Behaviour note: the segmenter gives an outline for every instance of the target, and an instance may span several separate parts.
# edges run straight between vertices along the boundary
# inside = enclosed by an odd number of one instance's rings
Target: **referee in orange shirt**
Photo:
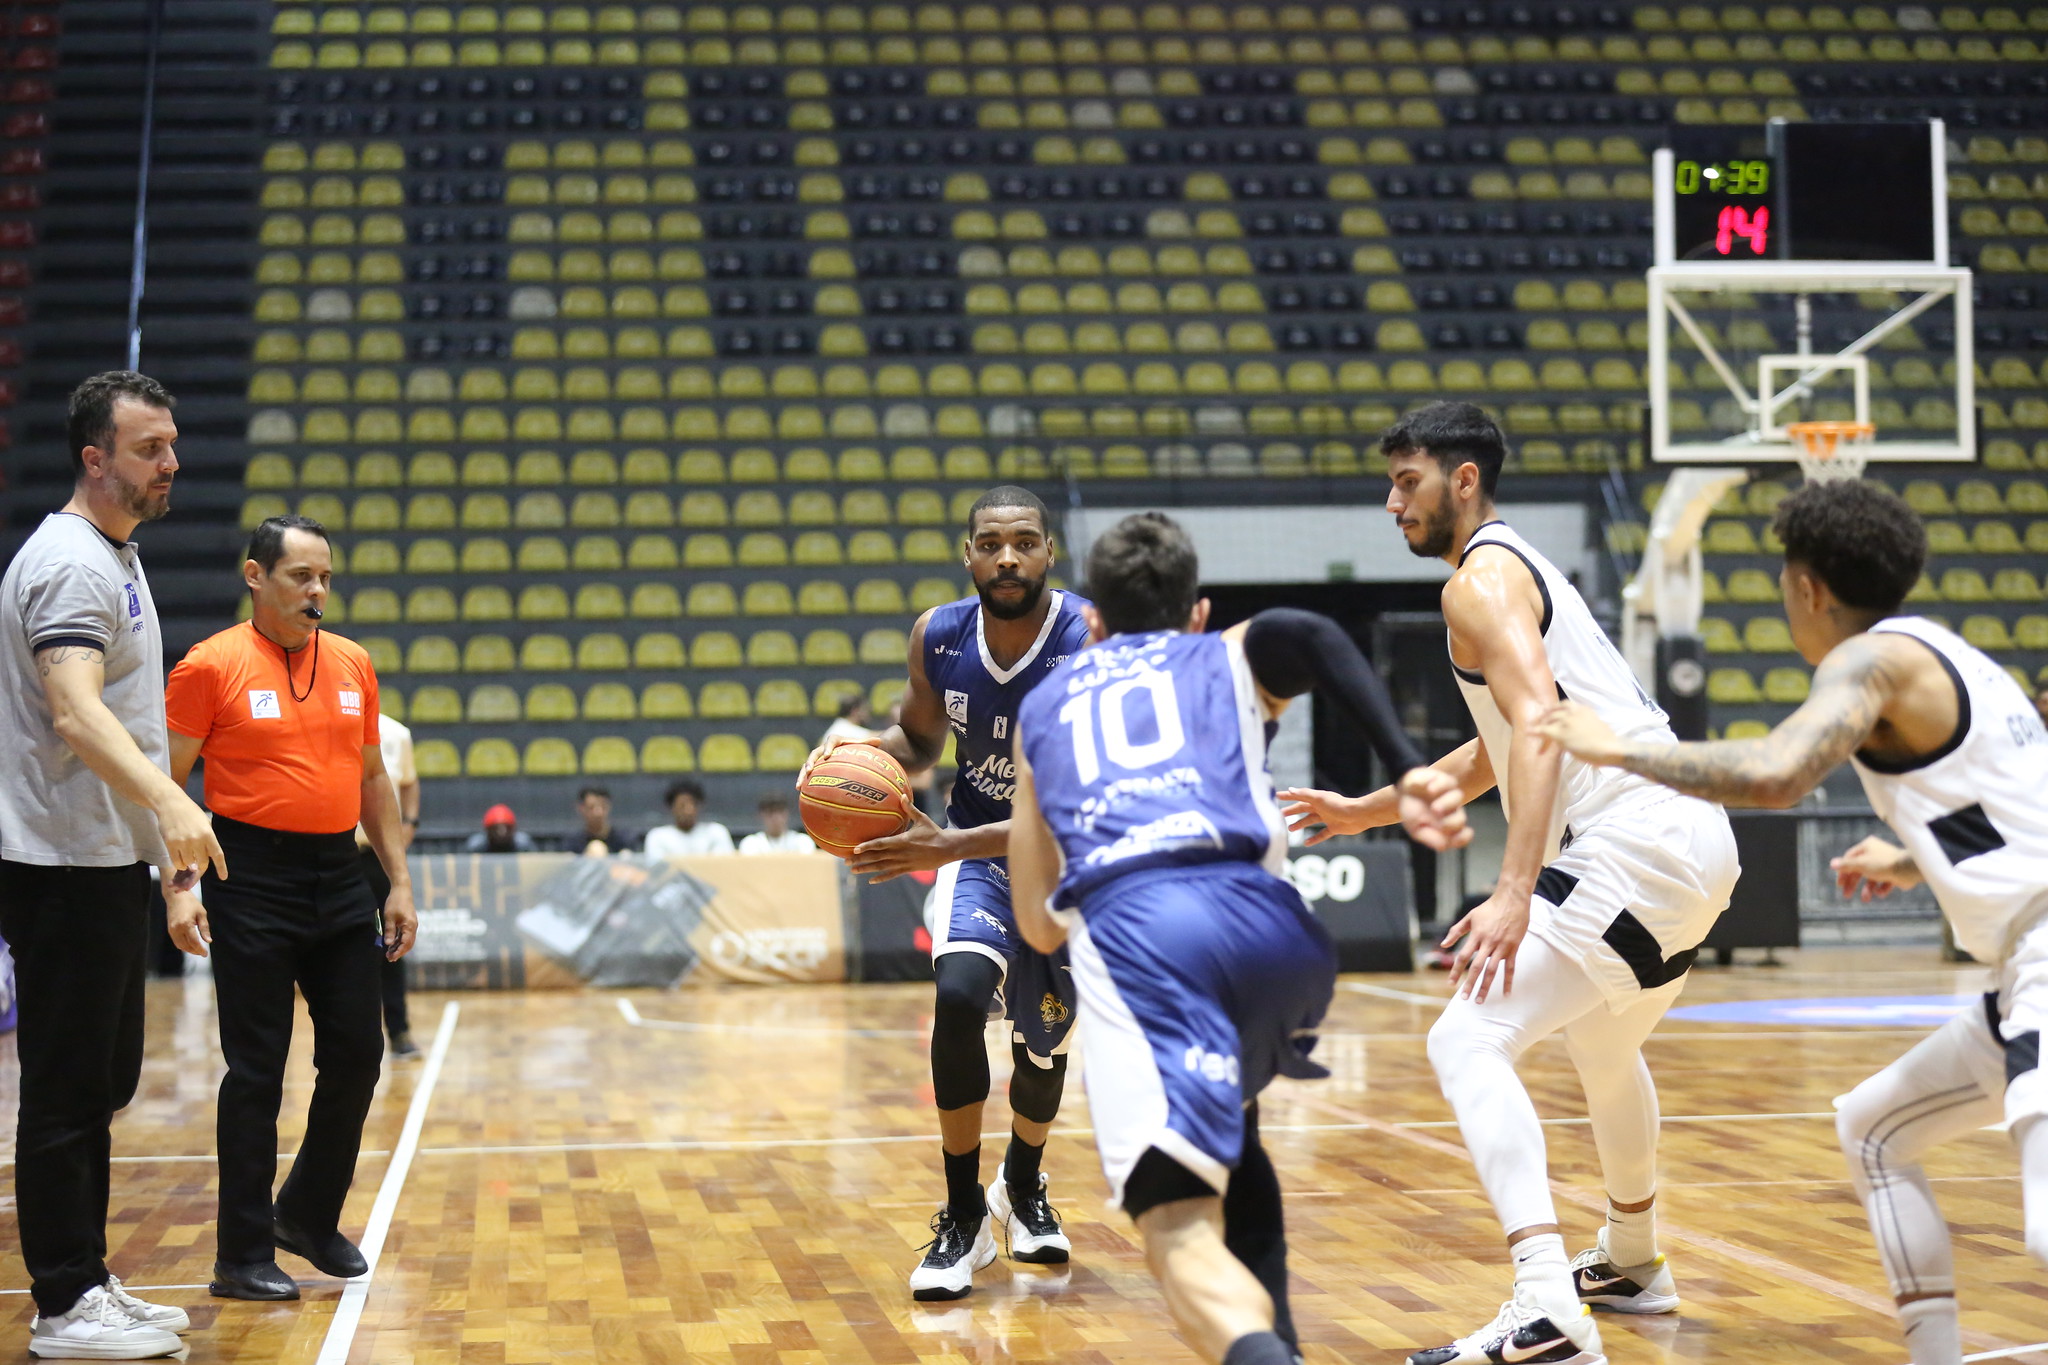
[[[409,951],[417,928],[398,801],[379,752],[378,683],[365,650],[319,629],[332,572],[325,529],[308,518],[290,516],[267,519],[253,532],[242,573],[253,600],[253,619],[198,643],[170,675],[166,700],[172,776],[182,784],[201,757],[214,830],[233,868],[233,880],[203,877],[204,904],[187,892],[169,900],[169,924],[181,948],[203,956],[211,942],[221,1041],[228,1068],[218,1098],[219,1221],[214,1296],[258,1300],[297,1299],[300,1289],[275,1263],[277,1248],[302,1257],[326,1274],[347,1278],[365,1273],[367,1262],[338,1227],[382,1059],[380,958],[395,960]],[[295,984],[306,1000],[314,1031],[317,1080],[299,1153],[273,1205],[279,1109],[293,1026]],[[358,860],[353,832],[361,823],[392,885],[381,914]]]

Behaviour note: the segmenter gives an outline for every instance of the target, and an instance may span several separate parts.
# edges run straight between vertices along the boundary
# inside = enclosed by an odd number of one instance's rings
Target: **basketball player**
[[[1438,762],[1470,799],[1498,785],[1509,822],[1501,873],[1493,895],[1451,927],[1453,998],[1429,1034],[1428,1053],[1505,1233],[1515,1266],[1515,1292],[1491,1323],[1449,1345],[1412,1354],[1411,1365],[1541,1360],[1546,1365],[1599,1365],[1605,1358],[1587,1304],[1642,1314],[1673,1311],[1679,1298],[1656,1244],[1654,1213],[1657,1098],[1639,1046],[1679,994],[1698,945],[1726,906],[1738,869],[1732,830],[1720,807],[1561,756],[1535,728],[1560,695],[1582,701],[1629,738],[1673,742],[1665,716],[1643,692],[1569,580],[1497,516],[1492,497],[1506,449],[1499,428],[1476,405],[1441,401],[1412,413],[1383,437],[1392,486],[1387,505],[1415,555],[1442,557],[1455,568],[1441,595],[1452,664],[1479,736]],[[1585,1091],[1610,1209],[1598,1245],[1568,1264],[1550,1193],[1543,1128],[1513,1067],[1530,1045],[1561,1031]],[[1393,822],[1396,807],[1388,790],[1355,800],[1307,790],[1281,793],[1298,829],[1318,823],[1339,834]]]
[[[1067,942],[1089,1021],[1081,1042],[1097,1144],[1113,1195],[1134,1219],[1177,1324],[1205,1360],[1233,1365],[1288,1365],[1299,1357],[1286,1297],[1286,1251],[1279,1185],[1258,1134],[1256,1097],[1274,1075],[1326,1076],[1307,1056],[1334,989],[1336,957],[1327,933],[1282,876],[1287,841],[1265,763],[1269,729],[1290,698],[1315,687],[1353,715],[1402,782],[1401,810],[1420,839],[1442,849],[1468,839],[1455,780],[1431,770],[1400,727],[1383,685],[1336,624],[1301,610],[1268,611],[1219,635],[1206,635],[1195,550],[1182,528],[1159,512],[1128,516],[1091,546],[1088,562],[1090,644],[1024,703],[1016,746],[1018,788],[1010,846],[1018,924],[1031,946],[1050,954]]]
[[[1995,661],[1925,617],[1895,615],[1922,570],[1928,548],[1919,520],[1903,501],[1879,485],[1849,481],[1808,484],[1781,505],[1774,525],[1785,546],[1782,591],[1793,641],[1815,671],[1808,700],[1765,738],[1704,744],[1618,737],[1597,717],[1576,706],[1559,706],[1540,728],[1584,762],[1633,773],[1715,801],[1776,808],[1792,805],[1845,759],[1851,760],[1873,807],[1905,847],[1869,837],[1833,861],[1844,894],[1885,895],[1893,888],[1928,883],[1963,949],[1995,967],[1995,990],[1848,1095],[1839,1106],[1837,1132],[1875,1235],[1915,1365],[1955,1365],[1962,1359],[1949,1235],[1919,1158],[1932,1145],[2006,1119],[2022,1160],[2026,1247],[2048,1261],[2048,1123],[2048,1080],[2038,1068],[2039,1034],[2048,1016],[2048,732],[2026,694]]]
[[[941,1131],[948,1202],[931,1223],[934,1236],[910,1281],[915,1300],[952,1300],[972,1292],[972,1273],[996,1259],[994,1224],[1003,1224],[1013,1258],[1030,1263],[1065,1263],[1072,1253],[1040,1172],[1044,1143],[1062,1096],[1074,996],[1065,955],[1044,956],[1018,941],[1006,862],[1013,790],[1012,733],[1019,703],[1048,673],[1087,642],[1081,599],[1045,586],[1054,561],[1045,506],[1026,489],[1002,485],[983,494],[971,507],[962,552],[976,595],[925,612],[911,631],[907,688],[898,722],[868,740],[831,739],[812,755],[813,763],[841,742],[876,743],[913,775],[936,764],[951,731],[959,758],[945,828],[917,812],[907,833],[863,843],[848,861],[852,871],[882,881],[916,870],[937,870],[933,959],[936,993],[930,1058]],[[991,1084],[984,1038],[985,1021],[1008,1016],[1012,1026],[1012,1134],[999,1176],[984,1192],[980,1182],[981,1115]]]

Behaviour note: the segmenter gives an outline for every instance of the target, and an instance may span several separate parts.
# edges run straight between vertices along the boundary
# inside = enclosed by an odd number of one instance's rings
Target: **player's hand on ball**
[[[1610,765],[1620,758],[1622,743],[1608,725],[1593,711],[1581,703],[1567,701],[1556,704],[1537,723],[1537,733],[1580,759],[1598,765]]]
[[[868,876],[877,884],[914,871],[934,870],[958,859],[950,850],[947,830],[940,827],[921,811],[913,807],[910,812],[910,827],[901,833],[867,841],[857,846],[848,861],[849,870],[858,875]]]
[[[803,786],[813,769],[820,763],[834,750],[844,745],[853,744],[867,744],[879,747],[879,738],[855,739],[843,736],[828,739],[812,750],[800,771],[796,784],[799,789]]]
[[[204,958],[208,956],[207,946],[211,941],[209,922],[202,902],[185,888],[167,887],[166,902],[168,935],[181,950],[193,956]]]
[[[1289,788],[1276,792],[1290,831],[1309,831],[1304,846],[1312,846],[1338,835],[1356,834],[1373,827],[1366,817],[1362,800],[1319,789]]]
[[[1876,836],[1869,836],[1830,862],[1843,895],[1866,902],[1889,895],[1894,889],[1906,889],[1920,884],[1923,879],[1909,852]]]
[[[1464,814],[1462,788],[1456,779],[1449,774],[1424,765],[1404,774],[1397,785],[1401,822],[1411,837],[1431,849],[1442,852],[1470,843],[1473,834]]]
[[[1501,995],[1508,995],[1512,985],[1516,955],[1527,932],[1530,914],[1528,897],[1506,897],[1497,892],[1454,924],[1439,945],[1447,952],[1463,938],[1450,965],[1450,979],[1455,992],[1484,1003],[1498,975]]]

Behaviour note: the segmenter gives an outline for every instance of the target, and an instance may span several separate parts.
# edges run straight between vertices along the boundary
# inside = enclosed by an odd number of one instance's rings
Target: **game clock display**
[[[1774,159],[1764,156],[1705,159],[1680,154],[1673,159],[1671,187],[1675,212],[1675,253],[1678,260],[1753,260],[1774,254],[1773,205],[1778,175]]]

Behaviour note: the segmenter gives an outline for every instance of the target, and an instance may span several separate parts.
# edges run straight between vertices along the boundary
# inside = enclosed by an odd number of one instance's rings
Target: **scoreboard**
[[[1943,126],[1940,120],[1892,124],[1794,124],[1779,120],[1758,128],[1675,126],[1655,160],[1659,263],[1755,262],[1761,260],[1874,261],[1946,264],[1946,176]]]

